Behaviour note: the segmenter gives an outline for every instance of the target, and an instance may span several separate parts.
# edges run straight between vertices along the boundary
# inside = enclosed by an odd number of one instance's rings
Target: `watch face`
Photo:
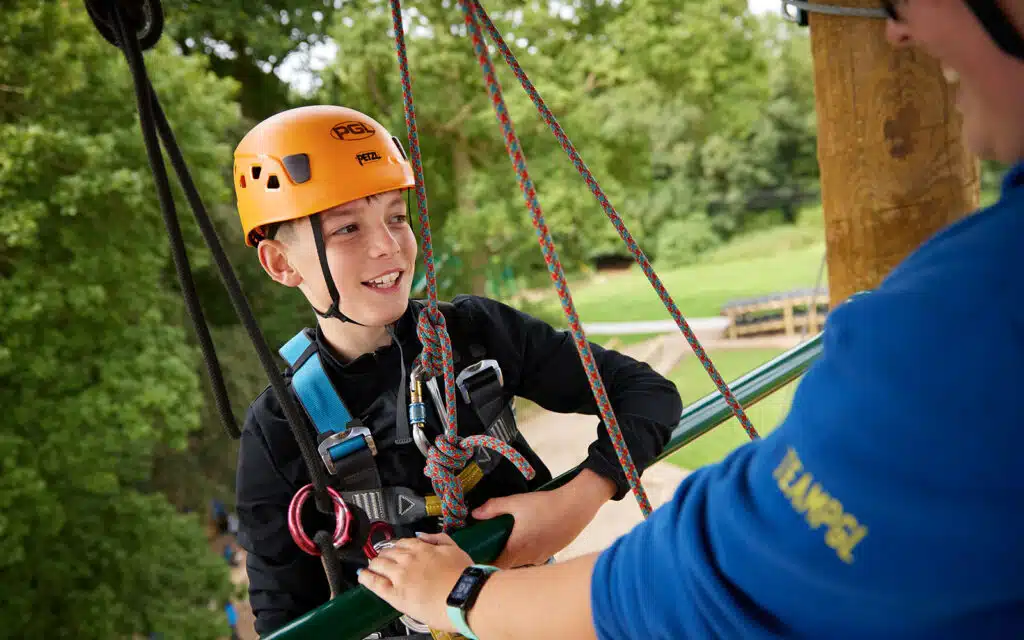
[[[461,608],[471,605],[476,596],[477,592],[489,574],[488,572],[475,567],[469,567],[463,573],[447,598],[447,604],[450,606]]]
[[[472,574],[468,575],[463,575],[459,580],[453,589],[450,595],[454,606],[465,602],[472,590],[473,585],[477,581],[478,576]]]

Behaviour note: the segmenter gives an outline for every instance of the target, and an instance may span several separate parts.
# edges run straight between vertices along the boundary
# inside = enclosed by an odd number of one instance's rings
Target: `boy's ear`
[[[280,240],[262,240],[257,247],[257,251],[261,265],[267,274],[275,281],[288,287],[298,287],[303,281],[301,274],[294,268],[288,257],[287,248]]]

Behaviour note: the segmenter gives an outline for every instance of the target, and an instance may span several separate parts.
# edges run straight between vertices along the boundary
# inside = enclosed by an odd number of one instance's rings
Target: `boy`
[[[344,572],[354,585],[356,569],[366,566],[368,523],[380,521],[398,537],[439,530],[435,510],[430,510],[432,484],[424,475],[424,449],[444,430],[437,413],[445,409],[425,391],[426,425],[421,433],[402,419],[410,402],[407,375],[421,349],[415,327],[424,303],[408,300],[417,252],[403,194],[415,186],[412,170],[400,143],[372,118],[351,109],[334,106],[311,106],[282,112],[257,125],[240,143],[235,153],[234,182],[246,244],[256,247],[263,270],[276,282],[300,290],[320,318],[315,330],[296,336],[307,356],[312,349],[346,411],[369,429],[365,447],[335,461],[332,448],[320,447],[330,475],[357,522],[353,541],[340,548]],[[531,481],[500,455],[479,450],[474,461],[483,473],[464,497],[472,518],[485,519],[509,512],[517,523],[497,564],[508,567],[542,563],[569,544],[585,527],[606,499],[623,499],[629,488],[603,424],[578,476],[560,490],[530,494],[552,476],[515,427],[512,400],[519,395],[553,411],[597,414],[597,407],[571,336],[501,303],[475,296],[459,296],[445,310],[459,377],[458,435],[487,433],[501,437],[526,458],[537,473]],[[325,602],[331,596],[320,560],[302,551],[289,534],[286,512],[294,494],[311,481],[277,398],[269,387],[249,407],[241,440],[237,476],[238,541],[246,549],[251,601],[257,633],[265,634]],[[681,401],[674,385],[644,364],[594,345],[593,352],[635,464],[641,472],[660,453],[681,413]],[[330,529],[334,523],[309,508],[305,530]],[[381,633],[404,636],[406,625],[395,623]],[[284,372],[294,388],[294,370]]]

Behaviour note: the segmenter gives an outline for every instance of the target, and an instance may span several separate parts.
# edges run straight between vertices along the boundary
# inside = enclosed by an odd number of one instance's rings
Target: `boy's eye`
[[[334,231],[331,235],[343,235],[347,234],[352,233],[357,229],[357,225],[351,224],[349,225],[343,225]]]
[[[406,214],[402,213],[403,214],[397,214],[392,217],[392,222],[397,223],[405,223],[408,219]]]

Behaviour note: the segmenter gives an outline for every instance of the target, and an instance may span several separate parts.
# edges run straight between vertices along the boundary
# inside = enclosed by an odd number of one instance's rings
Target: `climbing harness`
[[[374,558],[372,536],[384,526],[394,537],[396,529],[409,526],[428,518],[442,516],[442,504],[437,496],[423,496],[404,486],[383,486],[374,459],[377,449],[371,430],[358,418],[354,418],[324,369],[314,330],[306,328],[298,333],[279,350],[289,365],[290,384],[318,433],[318,452],[329,475],[336,480],[343,503],[362,510],[370,523],[363,548],[367,558]],[[530,448],[517,429],[512,399],[506,399],[500,366],[495,360],[485,359],[464,368],[455,380],[463,403],[471,408],[488,436],[524,449]],[[423,367],[417,366],[410,375],[408,415],[415,444],[425,458],[429,456],[430,441],[425,432],[427,407],[422,394]],[[499,465],[500,458],[479,447],[457,478],[465,494]],[[309,545],[296,515],[309,490],[308,484],[293,499],[289,509],[290,532],[300,549],[312,555],[319,555],[319,551]],[[485,350],[461,330],[453,332],[454,342],[465,346],[470,354],[482,354]],[[440,309],[449,316],[452,328],[459,327],[453,304],[441,302]],[[439,391],[434,391],[433,401],[442,425],[446,420]],[[341,546],[350,539],[347,535],[342,543],[336,534],[334,546]],[[464,360],[463,356],[456,352],[455,361]],[[354,532],[350,536],[358,539],[363,536]]]

